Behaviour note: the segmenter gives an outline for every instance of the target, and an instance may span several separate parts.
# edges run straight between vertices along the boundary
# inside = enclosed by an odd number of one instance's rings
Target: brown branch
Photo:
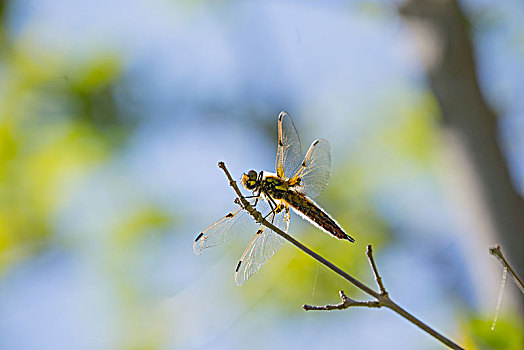
[[[498,258],[498,259],[501,263],[507,269],[515,283],[519,288],[524,295],[524,284],[521,278],[517,275],[515,271],[504,256],[499,245],[498,244],[493,247],[489,249],[491,255],[493,255]]]
[[[371,245],[367,245],[367,249],[366,253],[374,274],[376,282],[379,288],[381,296],[382,295],[387,295],[387,292],[383,284],[382,279],[379,273],[374,260],[372,252],[372,247]]]
[[[374,301],[358,301],[350,298],[345,295],[343,291],[340,291],[339,294],[342,301],[338,304],[330,304],[322,306],[316,306],[305,304],[302,306],[304,310],[309,311],[313,310],[318,311],[322,311],[341,310],[346,309],[350,307],[361,307],[378,308],[382,306],[378,300]]]
[[[244,197],[223,162],[219,162],[218,165],[224,172],[229,181],[229,183],[237,195],[243,209],[249,212],[257,222],[262,224],[281,236],[289,242],[325,266],[333,271],[364,292],[373,297],[379,302],[378,307],[383,306],[392,310],[432,336],[450,348],[455,349],[464,349],[441,334],[405,310],[390,299],[387,293],[383,294],[378,293],[370,287],[359,281],[335,265],[307,247],[263,218],[262,214],[255,209],[251,205]],[[357,302],[361,306],[365,305],[361,303]],[[376,271],[376,276],[378,276],[378,271]]]

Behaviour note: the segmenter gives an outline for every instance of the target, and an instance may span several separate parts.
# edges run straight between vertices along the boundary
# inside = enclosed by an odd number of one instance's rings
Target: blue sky
[[[233,207],[233,195],[215,164],[224,159],[235,176],[250,168],[270,170],[274,167],[275,145],[263,129],[271,126],[276,138],[276,118],[281,109],[293,115],[305,149],[318,136],[331,141],[334,170],[351,160],[383,162],[383,171],[396,160],[382,159],[381,148],[363,156],[359,152],[378,131],[396,122],[395,116],[406,106],[418,103],[426,88],[423,73],[409,29],[392,11],[391,2],[368,3],[273,1],[254,2],[82,1],[48,0],[40,1],[14,1],[9,8],[10,35],[18,40],[29,40],[33,50],[48,51],[64,60],[64,74],[78,63],[106,53],[118,55],[125,67],[117,95],[123,111],[136,110],[146,116],[128,145],[113,161],[90,174],[56,215],[57,239],[73,242],[73,249],[59,245],[15,268],[0,284],[0,346],[4,348],[110,348],[122,345],[125,330],[119,325],[126,312],[101,266],[106,256],[104,232],[108,231],[113,213],[132,213],[136,198],[147,198],[168,208],[182,218],[173,236],[145,241],[131,268],[137,268],[134,283],[144,286],[149,311],[160,327],[144,331],[159,332],[170,349],[211,349],[287,347],[420,348],[440,348],[436,342],[387,310],[351,310],[351,318],[341,313],[283,314],[262,304],[278,286],[278,279],[247,302],[233,282],[232,270],[241,251],[235,244],[195,257],[190,246],[197,232]],[[443,303],[450,294],[433,273],[444,264],[468,259],[460,249],[467,239],[460,236],[433,174],[406,162],[393,169],[390,179],[378,178],[372,202],[399,237],[399,242],[380,256],[381,270],[397,302],[454,338],[458,335],[455,303]],[[480,30],[476,33],[481,80],[487,96],[501,113],[501,134],[517,183],[522,186],[524,135],[524,106],[518,92],[523,86],[522,6],[516,2],[469,1],[466,8],[477,15]],[[448,277],[459,293],[468,293],[464,282],[471,282],[467,267]],[[472,303],[477,303],[478,291],[471,291]],[[248,114],[254,106],[260,115]],[[497,284],[487,295],[497,294]],[[297,307],[310,300],[297,300]],[[296,216],[291,224],[301,226]],[[191,167],[192,177],[183,171]],[[485,308],[494,309],[495,300]],[[282,258],[275,263],[291,263]],[[376,337],[377,329],[385,336]]]

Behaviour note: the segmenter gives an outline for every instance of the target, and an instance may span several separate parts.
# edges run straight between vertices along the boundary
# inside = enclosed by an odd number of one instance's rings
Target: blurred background
[[[365,254],[366,244],[373,244],[378,267],[393,300],[462,346],[474,349],[523,349],[523,297],[508,277],[495,330],[491,330],[503,269],[487,250],[498,242],[519,273],[524,274],[524,101],[520,95],[524,85],[524,5],[518,0],[412,1],[143,1],[0,0],[0,349],[266,349],[270,348],[441,349],[441,344],[389,310],[355,308],[337,312],[304,312],[301,304],[339,303],[338,289],[355,299],[369,298],[288,244],[240,289],[234,283],[234,268],[252,233],[195,256],[191,247],[198,232],[234,208],[234,194],[216,163],[222,159],[237,180],[246,169],[274,170],[278,113],[284,109],[293,117],[305,150],[315,138],[329,139],[332,151],[332,176],[328,188],[317,200],[356,240],[355,244],[334,240],[293,214],[289,233],[365,283],[375,286]]]

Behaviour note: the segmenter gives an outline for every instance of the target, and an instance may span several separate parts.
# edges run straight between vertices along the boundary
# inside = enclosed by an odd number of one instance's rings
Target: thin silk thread
[[[319,269],[320,263],[317,262],[316,272],[313,286],[311,300],[312,304],[314,301],[314,296],[315,294],[317,281]]]
[[[495,314],[491,329],[493,331],[496,325],[501,305],[502,298],[506,280],[507,272],[507,267],[504,267],[499,293],[496,308]]]

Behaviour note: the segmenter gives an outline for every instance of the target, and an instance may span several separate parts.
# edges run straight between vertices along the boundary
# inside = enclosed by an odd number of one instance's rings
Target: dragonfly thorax
[[[268,175],[264,175],[261,181],[260,186],[261,192],[272,197],[274,199],[281,199],[285,197],[287,192],[291,189],[290,185],[288,181],[277,176],[272,174]]]
[[[284,193],[288,191],[291,187],[288,181],[277,176],[276,174],[261,171],[260,174],[253,170],[251,170],[246,173],[244,173],[241,180],[242,184],[246,189],[251,191],[265,194],[270,196],[276,199],[281,199]]]

